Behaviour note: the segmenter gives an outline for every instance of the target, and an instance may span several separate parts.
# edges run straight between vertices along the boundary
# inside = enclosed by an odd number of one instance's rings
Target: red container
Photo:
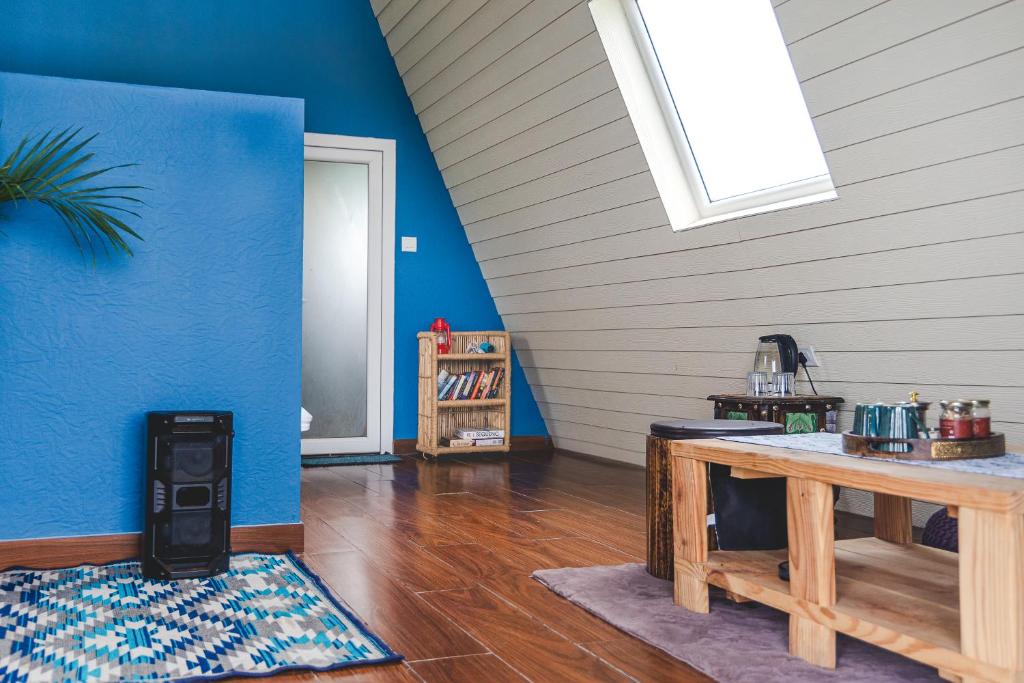
[[[973,426],[973,421],[970,419],[942,419],[940,422],[940,429],[941,437],[945,439],[970,439],[974,437]]]
[[[431,332],[437,333],[438,354],[448,354],[451,350],[451,332],[450,327],[444,318],[436,318],[430,328]]]
[[[970,439],[974,437],[971,403],[959,400],[950,402],[946,405],[940,418],[940,434],[943,439]]]

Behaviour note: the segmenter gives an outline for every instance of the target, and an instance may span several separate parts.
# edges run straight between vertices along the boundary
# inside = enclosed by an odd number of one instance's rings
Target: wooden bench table
[[[789,652],[819,666],[835,668],[835,633],[841,632],[937,668],[944,679],[971,682],[1024,682],[1024,480],[719,440],[673,441],[674,603],[695,612],[709,612],[709,585],[789,613]],[[708,462],[731,466],[734,476],[787,478],[788,551],[709,551],[706,524]],[[875,538],[834,541],[832,484],[875,492]],[[959,519],[959,555],[911,543],[911,498],[946,505]],[[790,582],[779,579],[777,563],[789,559]]]

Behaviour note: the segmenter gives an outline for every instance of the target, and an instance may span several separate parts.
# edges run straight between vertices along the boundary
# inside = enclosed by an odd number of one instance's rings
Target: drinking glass
[[[767,372],[755,371],[747,373],[747,396],[765,396],[770,394],[771,389]]]
[[[775,394],[781,396],[796,396],[795,385],[795,373],[789,372],[774,373],[774,386]]]

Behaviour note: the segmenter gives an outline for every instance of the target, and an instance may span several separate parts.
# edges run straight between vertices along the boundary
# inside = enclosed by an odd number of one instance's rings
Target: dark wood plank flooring
[[[331,673],[286,675],[272,680],[364,682],[368,683],[439,682],[708,681],[707,677],[630,637],[546,590],[528,576],[538,568],[641,562],[645,551],[643,469],[586,459],[556,452],[427,462],[410,456],[397,465],[308,469],[302,472],[302,517],[307,530],[305,560],[361,618],[407,660],[399,664]]]

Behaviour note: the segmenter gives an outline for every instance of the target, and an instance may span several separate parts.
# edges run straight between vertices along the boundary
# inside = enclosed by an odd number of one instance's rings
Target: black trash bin
[[[682,420],[659,421],[652,424],[647,443],[647,569],[652,575],[669,580],[673,579],[672,491],[670,445],[672,440],[780,434],[784,434],[784,427],[778,423],[740,420]],[[741,480],[730,476],[729,467],[712,464],[709,468],[711,495],[714,507],[718,548],[725,550],[756,549],[779,549],[787,546],[785,479],[763,479]]]

